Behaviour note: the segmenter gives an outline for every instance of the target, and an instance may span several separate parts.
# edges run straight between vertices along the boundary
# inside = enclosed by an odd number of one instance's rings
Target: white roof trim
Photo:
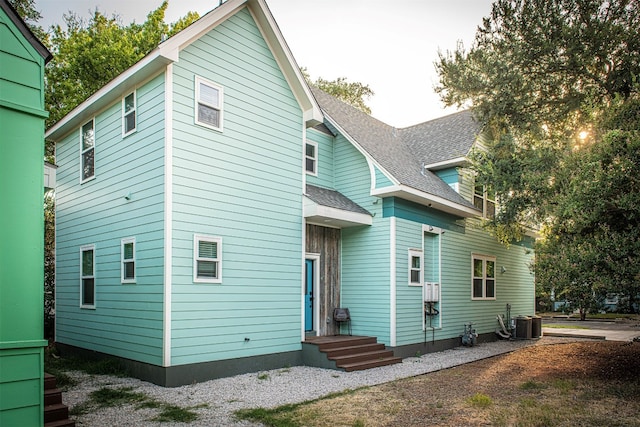
[[[447,160],[430,164],[425,164],[424,168],[428,170],[437,170],[444,169],[452,167],[462,166],[468,163],[467,157],[458,157],[451,159]]]
[[[274,55],[302,110],[303,118],[308,126],[314,126],[322,122],[323,116],[302,75],[275,21],[264,0],[229,0],[208,13],[185,29],[162,43],[137,63],[122,73],[74,109],[46,132],[45,139],[58,141],[77,128],[82,121],[97,114],[125,95],[125,92],[164,70],[167,64],[179,61],[179,52],[242,8],[247,6]]]
[[[398,197],[415,202],[419,204],[458,216],[468,218],[480,216],[479,210],[456,203],[450,201],[441,197],[429,194],[425,192],[403,185],[396,185],[394,186],[377,189],[372,192],[372,196],[385,197]]]
[[[315,202],[306,196],[304,196],[303,211],[303,216],[307,222],[329,227],[340,228],[362,225],[372,225],[373,219],[371,215],[362,213],[354,212],[336,208],[321,205]]]

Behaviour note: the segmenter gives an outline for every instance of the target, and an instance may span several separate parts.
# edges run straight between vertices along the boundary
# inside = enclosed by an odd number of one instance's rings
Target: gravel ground
[[[415,376],[510,352],[527,346],[552,344],[577,341],[573,338],[544,337],[539,340],[519,341],[500,341],[480,344],[474,347],[460,347],[445,351],[405,359],[399,364],[362,371],[348,372],[308,367],[293,367],[247,374],[174,388],[164,388],[138,379],[90,375],[79,372],[68,372],[79,384],[63,394],[63,403],[72,408],[86,401],[92,391],[105,387],[116,388],[129,387],[158,401],[182,407],[204,406],[193,409],[198,415],[198,420],[187,424],[150,421],[159,413],[159,409],[138,409],[135,404],[91,410],[86,414],[72,417],[78,426],[205,426],[209,427],[226,426],[256,426],[260,424],[235,419],[233,412],[241,408],[272,407],[315,399],[331,393],[389,382],[397,379]]]

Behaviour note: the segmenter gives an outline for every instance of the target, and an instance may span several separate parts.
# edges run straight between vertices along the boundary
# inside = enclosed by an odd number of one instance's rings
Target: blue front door
[[[313,309],[314,267],[314,261],[311,259],[306,259],[305,262],[305,331],[313,331]]]

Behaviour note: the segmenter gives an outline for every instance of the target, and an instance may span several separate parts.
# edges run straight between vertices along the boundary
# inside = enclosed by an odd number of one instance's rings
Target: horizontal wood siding
[[[366,160],[343,136],[338,135],[335,144],[335,177],[336,189],[375,215],[373,219],[373,225],[347,228],[342,229],[342,278],[341,305],[350,309],[353,333],[359,335],[369,335],[376,336],[380,342],[390,344],[390,270],[389,265],[390,251],[389,220],[382,217],[382,203],[372,203],[378,199],[370,196],[371,178]]]
[[[310,175],[306,175],[306,183],[326,188],[334,188],[333,153],[334,148],[333,143],[333,137],[317,130],[313,129],[307,129],[307,139],[318,144],[318,163],[317,176]]]
[[[496,314],[506,314],[506,304],[511,304],[511,316],[534,314],[534,279],[528,268],[534,255],[527,247],[512,244],[509,248],[502,246],[473,220],[467,220],[467,227],[462,231],[446,231],[441,236],[441,298],[440,305],[442,328],[435,331],[435,340],[453,338],[461,336],[465,323],[473,322],[478,333],[493,333],[497,327]],[[397,223],[397,305],[397,345],[404,345],[421,342],[424,338],[422,327],[422,291],[420,287],[408,286],[408,248],[421,248],[422,224],[414,221],[398,218]],[[471,299],[472,254],[496,256],[496,299],[477,301]],[[500,272],[500,266],[505,266],[505,273]]]
[[[19,106],[40,110],[43,108],[43,59],[37,52],[24,38],[15,26],[4,13],[0,13],[0,68],[0,99]]]
[[[180,61],[174,65],[173,225],[173,260],[171,365],[178,365],[299,350],[301,346],[302,268],[303,263],[302,188],[303,123],[301,110],[250,13],[244,9],[180,52]],[[194,125],[194,81],[196,75],[220,85],[224,92],[223,132]],[[222,237],[222,284],[193,283],[193,234]]]
[[[375,178],[376,180],[375,184],[375,188],[378,189],[391,186],[394,185],[392,181],[378,168],[374,166],[375,174]]]
[[[63,343],[154,364],[162,364],[163,270],[164,122],[164,75],[160,75],[137,89],[137,132],[122,138],[121,101],[97,115],[95,121],[95,179],[80,184],[80,142],[79,129],[57,144],[56,233],[56,315],[56,339]],[[81,309],[79,300],[80,286],[80,246],[95,244],[96,309]],[[136,284],[121,284],[121,238],[135,237],[136,275]],[[124,198],[130,193],[130,201]]]

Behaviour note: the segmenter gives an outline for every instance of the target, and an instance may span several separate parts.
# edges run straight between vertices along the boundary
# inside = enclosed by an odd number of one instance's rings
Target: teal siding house
[[[527,268],[533,254],[523,246],[502,247],[480,228],[480,217],[496,206],[487,193],[475,194],[472,176],[464,169],[465,157],[481,130],[466,112],[403,130],[392,128],[306,84],[264,0],[229,0],[162,44],[48,130],[45,136],[56,143],[57,250],[56,339],[62,349],[106,354],[126,360],[134,375],[169,387],[239,373],[304,364],[303,343],[313,337],[346,333],[346,326],[333,322],[333,308],[349,307],[353,335],[372,335],[401,356],[426,347],[426,331],[432,338],[431,349],[459,344],[464,322],[474,322],[482,336],[493,338],[497,315],[510,303],[514,314],[534,314],[534,281]]]

